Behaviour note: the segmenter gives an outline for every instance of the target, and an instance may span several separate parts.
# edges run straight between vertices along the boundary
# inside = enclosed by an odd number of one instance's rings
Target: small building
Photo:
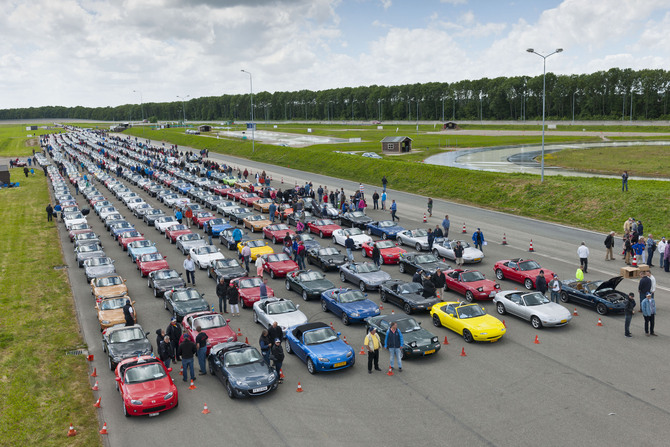
[[[456,123],[452,121],[449,121],[443,125],[443,130],[453,130],[457,128],[458,127]]]
[[[0,165],[0,185],[4,184],[8,184],[11,182],[10,179],[10,175],[9,166],[7,165]]]
[[[212,126],[208,125],[200,125],[198,128],[199,131],[202,132],[209,132],[212,130]]]
[[[411,151],[411,145],[412,139],[408,137],[404,136],[398,136],[394,137],[386,137],[381,140],[382,146],[382,151],[386,153],[405,153]]]

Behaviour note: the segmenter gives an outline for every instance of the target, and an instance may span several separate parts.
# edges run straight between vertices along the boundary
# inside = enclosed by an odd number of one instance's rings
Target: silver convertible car
[[[529,292],[513,290],[503,291],[496,294],[493,301],[499,314],[503,315],[506,313],[517,316],[531,322],[531,324],[535,329],[539,329],[543,327],[554,327],[566,325],[573,318],[569,310],[557,303],[551,302],[541,293],[536,291]]]
[[[412,230],[406,230],[398,232],[396,236],[396,241],[401,245],[406,245],[414,247],[416,251],[428,250],[429,246],[428,241],[428,232],[424,229],[416,229]]]
[[[361,291],[372,290],[378,289],[383,282],[392,279],[390,275],[383,271],[373,263],[365,262],[363,263],[348,263],[340,266],[340,279],[344,282],[348,281],[358,285]]]
[[[307,323],[308,319],[302,311],[298,310],[299,306],[294,304],[292,300],[280,298],[268,298],[254,303],[253,308],[253,316],[254,322],[260,324],[267,329],[276,321],[281,328],[285,335],[287,330],[290,327]]]
[[[457,244],[456,240],[444,239],[437,241],[433,244],[433,254],[439,257],[443,257],[451,260],[455,260],[455,257],[453,249]],[[473,247],[466,241],[460,241],[461,245],[464,249],[463,256],[463,263],[476,263],[481,262],[484,257],[484,253],[480,250]]]

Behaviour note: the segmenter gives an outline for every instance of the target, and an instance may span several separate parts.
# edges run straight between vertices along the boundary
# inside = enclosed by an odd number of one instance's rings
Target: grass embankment
[[[46,134],[62,132],[63,128],[42,129],[43,124],[38,124],[38,130],[25,131],[26,124],[17,125],[13,124],[11,125],[0,125],[0,157],[21,157],[32,156],[32,149],[39,150],[38,136]],[[27,135],[33,135],[29,138]]]
[[[199,149],[207,148],[213,151],[273,164],[350,180],[380,185],[382,175],[388,176],[390,188],[449,200],[599,231],[620,231],[625,218],[632,216],[643,220],[647,229],[655,234],[670,233],[670,225],[665,214],[668,183],[655,181],[631,181],[627,195],[620,192],[620,180],[616,179],[547,176],[544,183],[540,183],[539,176],[465,170],[406,161],[401,163],[391,157],[377,160],[327,151],[318,146],[299,148],[278,147],[257,143],[255,153],[251,151],[251,143],[157,131],[147,132],[144,137]],[[141,132],[134,129],[128,132],[139,136]]]
[[[551,166],[559,166],[571,169],[603,174],[621,174],[625,169],[632,176],[660,177],[667,178],[670,174],[670,146],[651,146],[611,147],[583,149],[567,149],[546,155],[544,162]]]
[[[0,264],[0,446],[83,446],[100,445],[97,419],[92,404],[94,400],[88,379],[88,366],[84,356],[65,356],[66,351],[84,346],[75,316],[71,289],[68,280],[66,270],[53,270],[54,266],[64,264],[55,224],[46,222],[45,208],[50,199],[45,178],[40,169],[35,176],[25,178],[21,169],[12,169],[12,180],[21,182],[20,188],[0,190],[0,220],[3,224],[0,240],[3,251]],[[71,421],[79,432],[78,436],[69,439],[66,434]]]

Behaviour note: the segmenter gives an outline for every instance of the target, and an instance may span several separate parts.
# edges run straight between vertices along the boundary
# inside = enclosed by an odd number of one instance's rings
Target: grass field
[[[31,155],[34,147],[37,151],[39,145],[36,136],[57,132],[61,132],[63,128],[43,129],[39,128],[38,130],[30,131],[25,130],[26,125],[0,125],[0,157],[23,157]],[[46,124],[39,124],[38,127],[44,126]],[[28,137],[28,135],[33,135],[33,137]]]
[[[93,407],[94,397],[89,384],[87,363],[84,356],[65,356],[66,351],[84,347],[75,316],[72,295],[66,270],[53,270],[54,266],[64,264],[55,224],[46,222],[45,206],[49,201],[46,180],[40,169],[35,176],[25,178],[20,169],[12,169],[12,181],[20,181],[20,188],[0,190],[0,221],[4,222],[0,237],[3,253],[0,262],[0,446],[101,446],[98,431],[98,421]],[[71,421],[80,434],[73,438],[67,438],[66,433]]]
[[[667,146],[650,146],[616,147],[581,149],[567,149],[547,155],[544,162],[551,166],[559,166],[577,170],[603,174],[621,174],[624,170],[628,171],[629,175],[651,177],[670,177],[670,145]]]

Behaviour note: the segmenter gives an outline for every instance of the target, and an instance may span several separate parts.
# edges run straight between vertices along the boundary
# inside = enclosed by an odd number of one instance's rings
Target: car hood
[[[100,287],[95,289],[95,293],[102,297],[110,297],[121,296],[127,293],[127,288],[124,283],[121,285],[110,286],[104,287]]]
[[[301,325],[307,322],[308,320],[304,313],[298,310],[299,311],[295,311],[282,314],[272,315],[267,315],[268,321],[275,321],[283,328],[287,328],[292,326]]]
[[[200,247],[208,245],[207,243],[204,239],[200,239],[198,240],[180,241],[181,246],[182,246],[187,249]]]
[[[467,259],[476,258],[481,258],[484,256],[483,252],[478,249],[472,247],[468,247],[466,248],[465,248],[463,253],[463,257]]]
[[[332,361],[338,356],[340,356],[343,362],[346,358],[346,354],[351,351],[351,347],[340,339],[331,342],[305,346],[306,350],[312,353],[318,357],[328,357]]]
[[[122,307],[118,309],[114,309],[101,311],[98,313],[100,321],[106,320],[111,322],[120,321],[125,321],[125,318]]]
[[[77,259],[85,259],[95,257],[100,257],[105,256],[104,252],[101,250],[97,251],[87,252],[83,252],[77,253]]]
[[[109,265],[93,266],[86,266],[85,271],[88,276],[104,275],[113,273],[115,270],[114,264]]]
[[[376,272],[360,273],[356,273],[355,275],[360,278],[373,282],[379,282],[388,280],[392,279],[390,275],[384,271],[381,270]]]
[[[332,264],[336,265],[340,265],[345,263],[347,260],[346,256],[342,254],[337,254],[339,255],[329,255],[321,256],[322,262],[327,263],[331,263],[330,261],[332,260]]]
[[[379,307],[375,303],[370,300],[365,299],[367,300],[363,300],[350,303],[339,303],[340,306],[348,312],[356,312],[360,314],[366,314],[375,315],[378,313]]]
[[[331,289],[335,287],[333,283],[326,279],[319,279],[321,280],[316,280],[302,283],[303,288],[307,290],[313,291],[317,291],[322,292]]]
[[[615,290],[619,283],[623,280],[623,276],[616,276],[618,277],[609,278],[611,279],[602,282],[595,291],[597,292],[598,291],[606,289],[610,289]]]
[[[440,302],[440,299],[436,296],[425,298],[420,294],[412,293],[407,294],[399,294],[399,296],[409,301],[414,302],[419,304],[423,304],[432,305]]]
[[[422,264],[418,264],[417,267],[423,270],[428,271],[432,273],[436,271],[437,268],[439,268],[443,271],[447,270],[451,267],[450,266],[443,262],[439,261],[437,262],[433,262]]]
[[[184,280],[180,277],[181,278],[174,278],[159,280],[154,281],[154,286],[158,288],[170,288],[174,287],[181,286],[184,284]]]
[[[224,277],[229,277],[242,275],[246,275],[246,273],[247,273],[245,269],[241,267],[228,267],[230,268],[220,269],[216,269],[215,271],[216,275]]]
[[[260,386],[271,382],[270,376],[273,372],[267,364],[263,362],[254,362],[249,364],[227,367],[225,368],[228,372],[231,379],[235,380],[248,381],[261,382]]]
[[[137,256],[144,254],[148,254],[157,253],[158,251],[156,247],[152,246],[148,247],[130,248],[131,253]]]
[[[462,320],[459,320],[468,328],[474,330],[484,330],[497,329],[503,325],[501,321],[494,317],[490,315],[486,314],[481,316]]]
[[[365,234],[360,234],[358,235],[350,236],[350,238],[356,242],[361,243],[372,241],[372,238],[369,236]]]
[[[542,305],[535,306],[531,306],[532,312],[537,315],[542,319],[567,319],[571,319],[571,312],[560,304],[554,302],[550,302]]]
[[[210,310],[208,303],[203,299],[195,299],[191,300],[182,302],[175,302],[174,305],[175,311],[181,315],[187,315],[185,314],[201,311],[206,311]]]
[[[389,248],[380,249],[380,253],[384,256],[399,256],[402,252],[403,254],[407,251],[399,247],[391,247]]]
[[[208,338],[208,342],[211,346],[215,346],[216,344],[224,342],[233,341],[236,337],[236,335],[229,325],[226,326],[203,330],[207,334]]]
[[[405,344],[409,344],[411,342],[416,342],[418,346],[425,346],[433,343],[431,340],[435,336],[425,329],[421,328],[420,330],[404,333],[403,334],[403,340]]]
[[[164,402],[164,396],[168,393],[172,391],[172,386],[168,375],[160,379],[147,381],[135,384],[126,384],[127,395],[132,399],[145,401],[155,400],[157,405]],[[147,402],[148,405],[153,405],[149,402]]]
[[[286,261],[281,261],[277,262],[269,263],[269,267],[272,269],[278,270],[282,270],[282,271],[291,269],[292,270],[297,269],[297,264],[295,261],[289,260],[284,260]]]
[[[140,340],[134,340],[129,342],[108,344],[108,350],[110,355],[116,359],[122,359],[144,355],[150,355],[152,351],[152,347],[151,343],[148,339],[144,338]]]

